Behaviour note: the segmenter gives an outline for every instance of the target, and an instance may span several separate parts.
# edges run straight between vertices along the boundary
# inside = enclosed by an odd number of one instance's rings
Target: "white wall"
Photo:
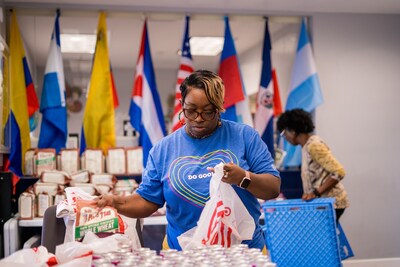
[[[397,102],[400,98],[399,82],[400,58],[400,16],[378,15],[316,15],[313,24],[314,48],[316,61],[325,102],[317,111],[316,116],[317,131],[328,143],[337,157],[346,167],[347,175],[344,181],[352,206],[345,212],[341,221],[357,257],[365,258],[398,257],[400,253],[400,217],[399,206],[400,181],[397,166],[399,158],[400,144],[397,140],[400,127],[400,106]]]

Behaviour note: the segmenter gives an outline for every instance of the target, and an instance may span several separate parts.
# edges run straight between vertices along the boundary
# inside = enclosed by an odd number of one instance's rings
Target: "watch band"
[[[243,189],[247,189],[251,182],[250,174],[246,169],[245,173],[245,177],[242,180],[238,186]]]

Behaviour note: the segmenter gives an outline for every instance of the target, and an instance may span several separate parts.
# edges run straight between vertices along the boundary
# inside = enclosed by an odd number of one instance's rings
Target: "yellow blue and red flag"
[[[10,143],[10,154],[5,169],[10,170],[18,176],[22,176],[24,171],[24,157],[25,153],[30,147],[30,137],[29,118],[38,110],[39,106],[29,69],[19,28],[15,12],[12,12],[11,17],[9,45],[10,51],[10,111],[8,115],[5,129],[5,135],[6,143]]]

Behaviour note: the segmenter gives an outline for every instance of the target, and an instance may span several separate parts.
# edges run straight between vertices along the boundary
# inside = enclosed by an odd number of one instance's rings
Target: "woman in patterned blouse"
[[[279,118],[277,124],[278,129],[288,142],[294,145],[301,145],[302,149],[302,158],[301,173],[303,189],[302,200],[310,200],[319,197],[331,197],[337,199],[334,205],[336,213],[337,222],[344,211],[349,205],[347,194],[341,181],[345,177],[345,172],[344,168],[332,154],[326,143],[318,136],[313,134],[314,126],[310,114],[301,109],[294,109],[285,112]]]

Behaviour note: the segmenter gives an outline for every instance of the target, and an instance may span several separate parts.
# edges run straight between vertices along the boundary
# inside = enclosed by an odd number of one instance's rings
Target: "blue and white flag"
[[[323,103],[323,98],[312,50],[311,43],[310,44],[304,17],[302,21],[296,56],[293,69],[290,90],[286,105],[286,110],[291,110],[297,108],[301,108],[308,112],[312,112],[316,107]],[[300,146],[292,146],[286,140],[285,142],[284,148],[287,153],[284,163],[284,167],[297,166],[301,166],[301,150]]]
[[[42,120],[38,146],[40,148],[55,148],[58,153],[61,148],[65,148],[68,134],[67,125],[67,117],[65,95],[65,82],[61,50],[60,41],[59,11],[57,11],[54,28],[51,39],[50,49],[46,65],[40,107],[40,111],[42,114]]]
[[[142,36],[141,46],[137,62],[136,69],[135,79],[129,111],[130,119],[132,125],[139,133],[139,144],[143,149],[143,165],[146,166],[147,162],[148,154],[153,145],[165,136],[166,134],[163,112],[159,95],[157,91],[155,75],[153,67],[147,29],[147,19],[144,24]]]

